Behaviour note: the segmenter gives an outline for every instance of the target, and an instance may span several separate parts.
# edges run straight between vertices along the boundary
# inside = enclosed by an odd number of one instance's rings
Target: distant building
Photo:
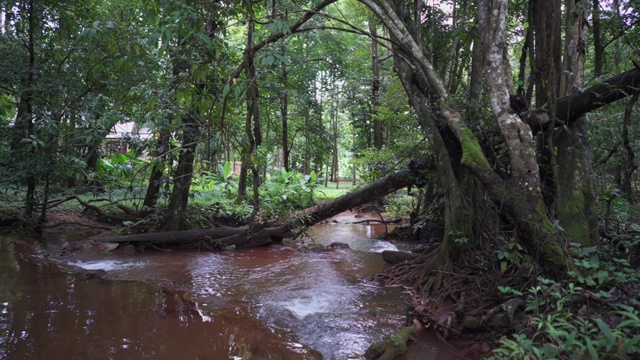
[[[117,122],[110,130],[106,137],[105,142],[106,154],[121,153],[125,153],[132,149],[132,143],[142,141],[146,142],[153,137],[152,131],[147,127],[139,127],[136,122]]]

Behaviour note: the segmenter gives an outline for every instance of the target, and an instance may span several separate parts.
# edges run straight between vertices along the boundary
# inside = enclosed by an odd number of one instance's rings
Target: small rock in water
[[[411,250],[412,252],[413,253],[422,253],[429,248],[427,247],[429,246],[422,244],[420,244],[416,246]]]
[[[329,250],[338,249],[348,249],[350,248],[348,244],[339,242],[334,242],[327,246],[328,251]]]
[[[117,249],[118,250],[125,254],[133,254],[136,252],[136,248],[134,245],[130,244],[127,244]]]

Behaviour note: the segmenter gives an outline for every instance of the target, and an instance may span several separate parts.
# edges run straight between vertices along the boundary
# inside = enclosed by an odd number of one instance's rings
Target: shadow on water
[[[334,242],[346,243],[351,248],[328,251],[300,251],[281,246],[213,253],[183,251],[139,253],[128,255],[99,252],[88,252],[61,257],[58,261],[89,270],[103,270],[104,279],[89,279],[60,272],[25,260],[28,249],[0,240],[0,359],[235,359],[359,359],[370,344],[382,339],[402,326],[408,297],[401,289],[386,289],[366,280],[371,274],[381,271],[386,266],[377,252],[395,247],[390,243],[373,239],[385,231],[384,226],[344,224],[357,219],[349,214],[337,218],[341,224],[318,225],[309,230],[306,242],[327,245]],[[437,359],[439,350],[433,347],[420,352],[435,353],[429,359]]]

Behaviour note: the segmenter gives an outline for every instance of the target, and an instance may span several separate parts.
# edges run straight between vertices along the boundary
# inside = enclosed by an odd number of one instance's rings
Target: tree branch
[[[556,104],[556,109],[557,127],[575,120],[581,116],[592,111],[626,97],[640,93],[640,68],[634,68],[583,91],[579,91],[567,96],[557,99]],[[551,120],[544,109],[535,109],[520,115],[523,121],[529,124],[534,134],[549,128],[551,124]]]

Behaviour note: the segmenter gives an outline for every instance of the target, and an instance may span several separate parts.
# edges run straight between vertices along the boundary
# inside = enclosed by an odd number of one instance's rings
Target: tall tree
[[[513,103],[513,87],[511,70],[506,60],[507,26],[511,4],[505,0],[479,0],[477,8],[477,25],[482,31],[482,46],[485,54],[483,71],[488,90],[492,115],[492,123],[498,128],[506,150],[506,170],[496,171],[488,159],[469,125],[472,118],[467,119],[461,114],[470,114],[449,92],[438,74],[439,64],[429,59],[437,59],[427,46],[419,27],[424,22],[422,6],[397,1],[361,0],[378,18],[388,30],[392,39],[396,68],[414,109],[421,121],[435,157],[436,168],[444,185],[445,201],[445,238],[436,257],[426,257],[421,276],[417,276],[418,288],[426,292],[439,282],[427,279],[442,276],[429,272],[435,267],[442,267],[449,263],[446,259],[459,252],[453,240],[461,235],[471,239],[479,239],[480,234],[474,231],[474,224],[487,221],[488,216],[474,194],[479,191],[486,194],[501,212],[500,216],[508,220],[524,249],[533,256],[549,276],[562,277],[574,266],[565,248],[566,235],[545,198],[545,189],[541,179],[541,167],[538,162],[536,141],[530,125],[560,125],[554,118],[561,118],[565,123],[578,122],[579,116],[591,110],[591,105],[583,106],[558,99],[562,68],[560,40],[561,16],[560,2],[536,1],[536,54],[547,53],[534,59],[536,76],[536,106],[547,104],[541,111],[525,113],[525,109]],[[580,79],[581,65],[580,43],[583,36],[583,16],[565,12],[570,18],[565,26],[571,44],[567,49],[566,69],[571,68],[576,78]],[[573,213],[580,222],[580,230],[590,238],[594,231],[589,228],[592,217],[590,200],[581,195],[583,200]],[[575,78],[564,79],[565,91],[573,91],[577,85]],[[563,203],[560,207],[566,208],[568,201],[561,199]],[[561,146],[558,151],[564,151],[569,147]],[[568,117],[568,110],[575,112]],[[590,159],[582,153],[581,158]],[[578,237],[570,235],[572,241]]]

